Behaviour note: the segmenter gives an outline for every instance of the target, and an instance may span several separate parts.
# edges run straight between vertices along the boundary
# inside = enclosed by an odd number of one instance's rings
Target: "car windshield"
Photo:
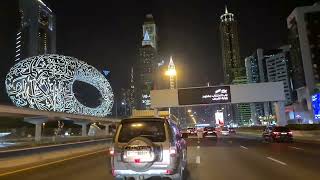
[[[275,127],[273,131],[278,132],[288,132],[291,130],[289,128],[285,127]]]
[[[149,139],[153,142],[164,142],[166,139],[165,135],[164,122],[159,121],[155,121],[149,120],[151,121],[141,121],[137,122],[137,121],[121,123],[123,124],[119,133],[118,141],[122,143],[126,143],[128,142],[132,139],[136,137],[144,137]]]

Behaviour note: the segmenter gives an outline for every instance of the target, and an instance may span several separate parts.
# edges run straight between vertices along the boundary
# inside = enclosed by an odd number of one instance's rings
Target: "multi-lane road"
[[[195,138],[188,139],[188,170],[186,173],[188,180],[212,180],[216,179],[223,180],[235,179],[256,180],[264,179],[273,180],[294,180],[298,179],[305,180],[309,179],[314,180],[320,179],[320,144],[294,143],[267,143],[258,138],[253,138],[237,135],[228,137],[220,137],[217,141],[213,139],[202,139],[199,141]],[[103,151],[46,164],[42,166],[36,165],[26,168],[16,170],[4,176],[0,174],[0,179],[13,180],[23,179],[24,180],[46,180],[50,179],[57,180],[109,180],[113,179],[110,173],[110,168],[107,159],[106,151]]]

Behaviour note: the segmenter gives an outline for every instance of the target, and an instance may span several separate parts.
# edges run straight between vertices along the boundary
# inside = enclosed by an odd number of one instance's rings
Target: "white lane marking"
[[[304,150],[304,149],[292,146],[287,146],[290,148],[298,150]]]
[[[200,164],[200,156],[196,156],[196,164]]]
[[[66,158],[64,159],[51,162],[38,165],[34,166],[21,169],[12,171],[11,172],[7,172],[0,174],[0,177],[5,176],[12,174],[14,174],[25,171],[38,168],[51,165],[60,163],[71,160],[84,157],[87,156],[93,155],[96,154],[107,151],[104,149],[105,150],[101,150],[93,152],[80,155],[71,157],[70,158]]]
[[[271,157],[267,157],[267,159],[271,160],[278,163],[282,165],[285,165],[286,167],[287,164],[283,162],[278,160]]]
[[[244,146],[239,146],[242,148],[248,150],[248,148]]]
[[[197,146],[197,149],[200,149],[200,146]]]

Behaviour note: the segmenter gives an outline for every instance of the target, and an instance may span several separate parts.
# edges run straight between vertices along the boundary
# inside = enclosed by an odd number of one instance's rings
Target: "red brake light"
[[[281,133],[279,132],[273,132],[273,134],[278,135]]]
[[[172,174],[173,174],[173,171],[168,169],[168,171],[167,169],[165,174],[169,174],[167,175]]]
[[[293,134],[292,131],[289,131],[288,134],[292,135]]]
[[[137,164],[141,162],[140,159],[134,159],[134,162]]]

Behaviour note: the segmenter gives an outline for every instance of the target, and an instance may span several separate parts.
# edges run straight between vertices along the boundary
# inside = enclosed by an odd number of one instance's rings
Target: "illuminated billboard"
[[[215,118],[217,126],[218,125],[224,125],[224,123],[223,112],[216,111],[218,112],[215,113]]]
[[[318,93],[312,96],[312,104],[314,112],[314,119],[319,120],[320,118],[320,93]]]
[[[214,87],[208,87],[194,88],[182,89],[178,89],[178,97],[179,105],[195,105],[225,103],[230,103],[231,101],[230,86],[218,86]]]

